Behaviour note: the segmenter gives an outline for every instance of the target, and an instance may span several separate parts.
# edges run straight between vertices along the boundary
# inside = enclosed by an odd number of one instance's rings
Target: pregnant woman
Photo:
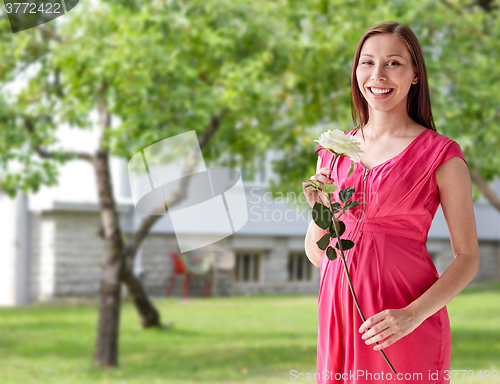
[[[477,274],[479,267],[479,252],[472,198],[471,179],[459,144],[436,131],[432,117],[426,71],[420,44],[411,29],[394,21],[373,26],[363,34],[355,51],[351,79],[354,123],[359,117],[359,127],[344,134],[353,136],[362,151],[351,176],[347,177],[352,160],[340,155],[330,172],[334,154],[329,151],[320,151],[316,175],[311,178],[322,184],[334,182],[338,189],[331,196],[339,202],[338,192],[344,188],[355,187],[355,192],[351,200],[362,202],[342,218],[346,226],[343,238],[353,240],[356,246],[344,252],[346,262],[355,292],[366,321],[362,321],[352,296],[340,256],[331,261],[316,243],[326,232],[311,221],[305,240],[306,253],[311,262],[320,269],[321,281],[318,303],[317,383],[374,383],[382,380],[411,383],[449,383],[451,348],[450,325],[446,306]],[[440,278],[426,247],[427,235],[439,204],[441,204],[449,231],[454,259]],[[316,191],[303,190],[311,207],[317,202],[328,206],[327,198]],[[398,374],[394,375],[379,349],[383,351]],[[304,181],[303,188],[312,184]]]

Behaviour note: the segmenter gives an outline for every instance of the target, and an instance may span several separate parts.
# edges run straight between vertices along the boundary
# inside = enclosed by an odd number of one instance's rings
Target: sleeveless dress
[[[352,161],[340,155],[335,163],[331,176],[338,189],[332,194],[335,201],[340,201],[338,193],[342,188],[355,187],[355,192],[349,201],[360,201],[359,205],[347,211],[341,218],[347,228],[341,238],[355,241],[354,247],[344,252],[353,287],[365,319],[387,309],[399,309],[405,307],[420,296],[438,280],[439,275],[426,248],[427,235],[440,202],[436,181],[436,170],[452,157],[457,156],[466,161],[458,143],[430,129],[426,129],[396,156],[370,169],[365,168],[361,163],[354,163],[354,171],[348,179],[347,175]],[[451,349],[451,336],[448,314],[445,306],[421,323],[414,331],[383,349],[398,376],[394,375],[380,351],[374,351],[375,342],[367,346],[358,330],[363,322],[351,294],[341,257],[329,261],[325,250],[320,261],[320,286],[318,298],[318,316],[317,371],[315,377],[317,383],[372,383],[391,379],[399,383],[448,383],[446,371],[450,369]],[[333,159],[331,151],[318,151],[322,167],[331,167]],[[343,133],[354,135],[357,129]],[[337,242],[333,238],[331,246]]]

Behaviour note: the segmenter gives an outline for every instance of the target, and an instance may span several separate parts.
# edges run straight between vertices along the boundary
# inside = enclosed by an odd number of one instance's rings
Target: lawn
[[[156,305],[161,311],[164,322],[173,321],[175,326],[166,330],[141,330],[133,307],[128,301],[123,304],[120,338],[120,368],[113,370],[98,370],[92,366],[95,326],[97,319],[96,303],[92,301],[75,303],[67,301],[21,308],[0,309],[0,384],[103,384],[108,383],[141,384],[241,383],[276,384],[290,382],[290,370],[315,373],[317,326],[317,296],[282,295],[276,296],[243,297],[156,301]],[[500,370],[500,282],[466,289],[447,306],[452,327],[452,369],[473,371],[475,376],[481,370]],[[462,371],[454,382],[461,382]],[[469,383],[484,381],[469,380],[465,379]]]

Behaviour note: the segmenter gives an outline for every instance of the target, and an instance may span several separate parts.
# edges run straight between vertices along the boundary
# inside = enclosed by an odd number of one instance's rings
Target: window
[[[234,273],[234,280],[237,282],[258,282],[260,279],[260,265],[261,255],[256,252],[236,252],[236,263]]]
[[[312,264],[309,260],[304,251],[294,252],[289,253],[288,260],[288,281],[312,281]]]

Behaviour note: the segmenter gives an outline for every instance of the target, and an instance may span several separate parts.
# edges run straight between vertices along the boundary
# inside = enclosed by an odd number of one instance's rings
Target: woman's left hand
[[[361,333],[366,332],[361,336],[366,342],[369,345],[391,336],[381,344],[375,345],[374,350],[379,350],[385,348],[410,333],[420,325],[423,321],[411,310],[405,307],[400,309],[390,309],[379,312],[366,320],[359,329]]]

